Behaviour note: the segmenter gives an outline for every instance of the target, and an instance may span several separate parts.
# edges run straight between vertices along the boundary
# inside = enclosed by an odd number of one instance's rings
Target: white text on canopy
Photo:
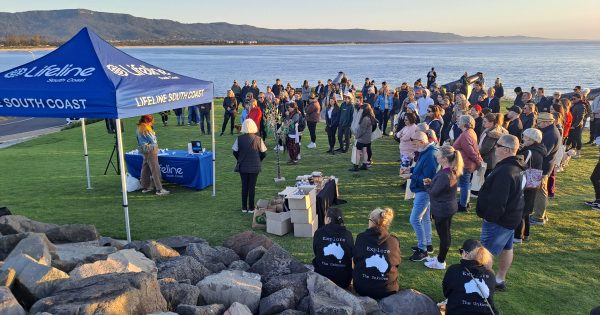
[[[136,97],[135,99],[137,107],[150,106],[179,101],[197,99],[203,97],[205,90],[200,88],[199,90],[195,90],[189,91],[168,93],[157,95]]]

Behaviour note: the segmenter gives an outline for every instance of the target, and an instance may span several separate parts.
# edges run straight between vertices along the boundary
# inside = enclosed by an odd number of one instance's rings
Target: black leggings
[[[240,172],[240,174],[242,185],[242,209],[253,210],[255,206],[255,190],[257,181],[258,173],[246,173]]]
[[[230,132],[233,133],[234,126],[235,120],[235,116],[237,115],[226,112],[225,111],[224,117],[224,121],[223,121],[221,133],[224,133],[227,125],[229,121],[231,121],[230,126]]]
[[[351,131],[350,126],[339,126],[338,129],[338,141],[341,149],[347,150],[349,147],[350,143]]]
[[[332,149],[335,147],[336,141],[336,132],[337,128],[335,128],[327,127],[326,131],[327,131],[328,138],[329,148]]]
[[[310,134],[311,143],[316,143],[316,128],[317,122],[308,122],[307,120],[307,126],[309,130]]]
[[[600,201],[600,161],[598,161],[591,175],[590,179],[592,182],[594,188],[595,194],[595,198],[596,202]]]
[[[439,249],[439,253],[437,258],[440,263],[445,261],[448,252],[451,244],[451,226],[452,216],[446,217],[438,217],[434,216],[435,226],[437,232],[440,240]]]
[[[575,127],[574,129],[570,130],[569,137],[568,135],[567,143],[568,147],[573,148],[577,150],[581,150],[582,146],[582,139],[581,141],[582,133],[582,127]]]

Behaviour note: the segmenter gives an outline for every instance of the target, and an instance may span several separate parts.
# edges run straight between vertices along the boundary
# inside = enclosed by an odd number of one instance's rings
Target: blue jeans
[[[410,216],[409,220],[416,234],[418,245],[417,245],[421,250],[426,251],[426,246],[432,244],[432,234],[430,213],[429,204],[429,196],[427,192],[417,192],[414,199],[413,206]]]
[[[211,129],[210,112],[202,111],[201,111],[199,115],[199,121],[201,132],[203,133],[205,132],[204,125],[205,120],[207,128],[206,131],[209,133],[211,133]]]
[[[199,119],[200,114],[199,113],[199,109],[198,107],[194,105],[195,106],[188,106],[188,124],[191,124],[192,122],[193,121],[197,123]]]
[[[468,203],[470,198],[471,180],[471,173],[466,170],[464,170],[462,175],[460,176],[458,181],[458,185],[460,188],[460,197],[459,204],[464,207],[466,207]]]
[[[487,249],[495,256],[499,256],[503,250],[509,250],[513,248],[514,229],[510,230],[492,222],[488,222],[484,220],[483,223],[481,233],[481,242],[483,246]]]

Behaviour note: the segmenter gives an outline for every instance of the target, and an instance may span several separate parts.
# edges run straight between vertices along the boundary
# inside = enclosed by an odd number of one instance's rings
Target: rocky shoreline
[[[439,314],[436,304],[428,297],[414,290],[405,290],[379,301],[356,295],[337,286],[328,279],[312,271],[311,266],[303,264],[266,236],[249,231],[232,236],[220,246],[212,246],[205,240],[192,236],[175,236],[157,240],[134,241],[130,243],[100,236],[93,225],[77,224],[57,225],[34,221],[26,217],[5,212],[0,219],[0,314],[159,314],[202,315],[284,314]]]

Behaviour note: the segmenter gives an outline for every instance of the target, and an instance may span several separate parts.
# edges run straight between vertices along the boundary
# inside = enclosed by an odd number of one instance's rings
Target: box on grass
[[[313,203],[308,209],[304,210],[290,210],[291,214],[291,222],[293,223],[297,223],[312,224],[317,215],[316,210],[316,203]]]
[[[304,224],[298,223],[294,224],[294,236],[297,237],[313,237],[314,234],[318,227],[318,217],[316,214],[313,221],[311,224]]]
[[[267,222],[267,227],[266,232],[277,235],[282,236],[292,231],[291,215],[290,212],[284,212],[278,213],[266,211],[266,216]]]
[[[311,205],[316,204],[316,190],[312,189],[308,191],[300,189],[295,193],[291,194],[287,194],[288,206],[290,210],[306,210],[310,209]]]

